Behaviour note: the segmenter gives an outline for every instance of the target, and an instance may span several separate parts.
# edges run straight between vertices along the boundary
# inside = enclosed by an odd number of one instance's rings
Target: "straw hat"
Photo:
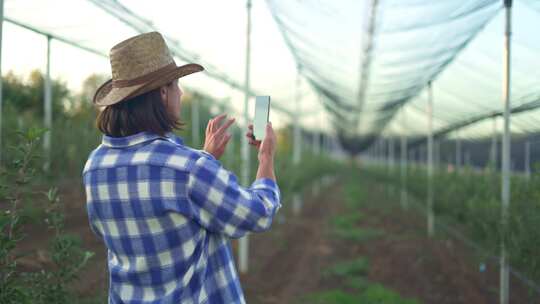
[[[112,48],[110,52],[110,58],[112,74],[112,79],[107,81],[97,89],[93,99],[94,104],[98,106],[108,106],[153,90],[165,85],[178,78],[197,72],[204,70],[202,66],[191,63],[178,67],[174,61],[166,44],[161,34],[157,32],[151,32],[135,36],[119,43]]]

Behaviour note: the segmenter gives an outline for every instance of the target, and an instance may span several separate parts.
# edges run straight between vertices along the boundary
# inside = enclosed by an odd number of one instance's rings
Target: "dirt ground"
[[[384,231],[382,235],[368,242],[356,243],[337,239],[330,234],[329,220],[334,216],[346,212],[342,194],[343,176],[326,186],[321,186],[319,193],[313,193],[311,187],[304,192],[303,205],[298,215],[294,214],[289,202],[279,212],[270,231],[263,233],[250,235],[249,273],[240,275],[247,302],[251,304],[280,303],[302,303],[302,297],[314,292],[340,287],[336,281],[322,275],[322,271],[337,261],[363,256],[369,258],[370,268],[367,278],[370,282],[378,282],[406,297],[416,299],[421,303],[457,303],[478,304],[498,302],[497,285],[497,269],[488,264],[486,271],[480,272],[472,252],[461,243],[445,238],[428,238],[425,234],[425,219],[415,211],[404,212],[396,204],[385,207],[378,207],[383,187],[371,187],[365,200],[370,202],[360,209],[365,218],[359,226]],[[85,211],[84,193],[80,187],[73,188],[63,187],[61,199],[67,204],[67,230],[80,235],[86,248],[96,253],[81,274],[81,280],[74,285],[74,289],[83,297],[91,297],[106,294],[107,286],[106,252],[101,241],[95,237],[89,229]],[[21,249],[30,255],[23,259],[23,267],[30,269],[38,268],[47,261],[41,254],[50,234],[40,225],[26,228],[29,235]],[[539,299],[532,299],[523,287],[513,284],[511,290],[511,304],[540,303]]]
[[[241,277],[248,303],[301,303],[302,296],[317,291],[340,287],[337,283],[321,275],[323,270],[337,261],[363,256],[370,260],[369,282],[377,282],[397,292],[404,297],[417,299],[421,303],[465,303],[469,304],[498,303],[498,269],[488,264],[486,271],[480,272],[472,252],[463,244],[447,238],[427,238],[425,219],[414,211],[404,212],[395,204],[382,208],[378,205],[381,199],[381,192],[386,190],[380,187],[370,188],[366,200],[372,202],[360,209],[364,216],[360,227],[384,231],[382,236],[369,241],[356,244],[347,241],[337,240],[329,234],[329,219],[333,216],[345,212],[341,192],[342,181],[338,181],[328,188],[322,190],[321,195],[313,196],[309,192],[305,194],[305,204],[299,216],[293,216],[290,210],[286,210],[284,224],[274,226],[270,233],[255,235],[250,239],[252,251],[249,273]],[[540,303],[540,299],[533,299],[523,287],[512,281],[511,292],[511,303]]]

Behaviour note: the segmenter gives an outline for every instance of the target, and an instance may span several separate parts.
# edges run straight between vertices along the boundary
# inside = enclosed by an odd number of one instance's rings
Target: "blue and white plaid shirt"
[[[109,286],[109,303],[245,303],[230,246],[229,239],[242,237],[248,233],[264,231],[270,228],[273,217],[281,206],[279,188],[273,180],[265,178],[257,179],[248,189],[239,185],[236,176],[221,166],[220,162],[207,153],[184,146],[181,138],[170,132],[163,137],[147,131],[126,137],[116,138],[103,135],[102,144],[92,151],[84,168],[83,175],[87,201],[87,209],[91,230],[102,238],[108,250]]]

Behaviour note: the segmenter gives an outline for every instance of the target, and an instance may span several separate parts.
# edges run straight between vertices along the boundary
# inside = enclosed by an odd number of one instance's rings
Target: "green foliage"
[[[369,284],[364,290],[358,293],[351,293],[337,289],[325,291],[312,294],[306,297],[302,303],[331,304],[356,304],[360,303],[365,304],[418,304],[419,302],[413,299],[403,298],[395,292],[379,284]]]
[[[359,169],[356,168],[352,170],[348,170],[346,181],[343,190],[343,194],[347,208],[351,210],[357,210],[360,205],[365,197],[365,187],[361,183],[360,177],[358,173]]]
[[[526,273],[536,282],[540,282],[540,257],[537,252],[540,247],[540,229],[536,228],[540,222],[540,174],[534,174],[529,181],[522,176],[512,176],[511,181],[511,201],[509,209],[507,226],[503,226],[501,218],[501,202],[500,197],[501,177],[499,173],[492,170],[488,170],[481,172],[467,168],[458,172],[448,172],[444,170],[436,170],[433,177],[434,197],[434,210],[436,218],[457,228],[469,238],[479,244],[492,255],[499,255],[501,239],[505,238],[511,264]],[[406,188],[409,193],[423,203],[427,195],[427,172],[422,168],[416,168],[410,167],[408,171]],[[383,183],[392,183],[399,187],[400,181],[399,175],[388,175],[386,170],[378,168],[370,168],[365,170],[369,177],[374,178]]]
[[[347,276],[344,281],[344,286],[350,289],[357,290],[361,290],[365,288],[369,285],[369,281],[364,277],[358,276]]]
[[[380,231],[375,229],[364,228],[360,228],[356,227],[354,228],[346,229],[340,228],[336,228],[333,232],[336,237],[347,240],[355,242],[363,242],[379,237],[384,233]]]
[[[386,288],[379,284],[373,284],[368,286],[364,292],[360,295],[358,303],[375,304],[417,304],[418,302],[412,299],[405,299],[395,292]]]
[[[353,213],[348,213],[333,217],[331,220],[332,225],[337,228],[341,229],[345,229],[354,228],[354,227],[363,217],[362,213],[359,212],[361,211],[356,211]]]
[[[14,109],[16,113],[37,117],[43,117],[44,113],[43,101],[44,99],[44,76],[39,70],[32,71],[27,79],[21,78],[9,71],[3,79],[3,87],[4,101],[7,107]],[[64,108],[64,104],[70,102],[71,97],[68,89],[65,83],[57,80],[51,80],[51,97],[53,113],[57,115],[62,115],[65,113]]]
[[[345,261],[339,262],[335,264],[328,269],[323,272],[327,276],[331,276],[346,277],[360,275],[365,275],[369,270],[369,260],[365,257],[360,257],[350,261]]]
[[[345,292],[341,290],[329,290],[312,294],[305,299],[302,303],[327,304],[355,304],[362,303],[360,300],[360,295],[356,294],[352,294]]]
[[[369,282],[366,277],[369,270],[369,260],[365,257],[360,257],[352,260],[339,262],[331,266],[323,272],[326,277],[336,278],[345,286],[344,290],[338,289],[324,291],[311,294],[303,299],[307,303],[319,303],[323,304],[342,303],[366,303],[383,304],[387,303],[410,304],[419,303],[414,300],[401,298],[399,294],[386,288],[379,284]],[[347,292],[346,289],[353,290],[353,292]]]
[[[37,152],[41,138],[46,130],[38,128],[30,128],[24,132],[17,132],[19,139],[19,144],[12,147],[13,160],[0,168],[2,172],[0,179],[0,201],[7,202],[10,206],[3,207],[0,216],[0,303],[73,303],[74,297],[68,289],[68,284],[77,278],[77,274],[94,253],[82,250],[80,240],[74,236],[63,234],[64,218],[57,189],[53,186],[40,197],[48,203],[45,209],[46,222],[54,234],[49,252],[52,264],[50,268],[32,272],[25,272],[20,270],[17,263],[21,256],[17,251],[18,244],[26,237],[21,231],[22,223],[21,210],[28,201],[36,198],[32,183],[39,172],[33,165],[39,163],[39,156]]]
[[[356,242],[363,242],[378,237],[383,234],[383,232],[372,228],[363,228],[358,226],[359,222],[363,219],[363,215],[358,208],[362,204],[364,196],[364,186],[357,182],[360,180],[354,176],[357,174],[352,174],[347,179],[343,188],[343,195],[345,199],[346,206],[349,212],[345,214],[337,215],[331,219],[332,233],[335,236],[339,238]]]
[[[280,182],[280,189],[284,197],[288,197],[294,193],[301,191],[303,187],[310,184],[326,175],[331,175],[340,171],[343,167],[343,165],[322,155],[315,155],[308,153],[304,153],[302,156],[301,162],[298,166],[293,164],[291,155],[284,154],[276,156],[276,161],[275,165],[276,169],[276,174]]]

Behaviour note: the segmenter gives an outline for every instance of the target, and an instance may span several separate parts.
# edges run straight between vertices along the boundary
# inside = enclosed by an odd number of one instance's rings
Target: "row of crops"
[[[456,229],[465,239],[471,241],[481,249],[484,255],[491,257],[498,257],[500,250],[501,241],[504,237],[507,246],[510,263],[514,269],[524,274],[533,281],[540,282],[540,257],[537,252],[540,247],[540,231],[538,227],[540,220],[540,174],[533,174],[529,179],[522,176],[512,176],[511,181],[512,194],[509,212],[509,220],[506,227],[501,220],[501,211],[500,192],[501,176],[499,172],[488,169],[481,171],[469,167],[464,169],[450,172],[442,168],[436,169],[432,178],[434,195],[433,211],[435,216],[435,221]],[[394,186],[398,190],[402,188],[418,201],[425,212],[428,187],[428,180],[427,169],[421,165],[408,166],[406,178],[402,180],[399,167],[376,166],[364,168],[370,175],[380,181]]]

